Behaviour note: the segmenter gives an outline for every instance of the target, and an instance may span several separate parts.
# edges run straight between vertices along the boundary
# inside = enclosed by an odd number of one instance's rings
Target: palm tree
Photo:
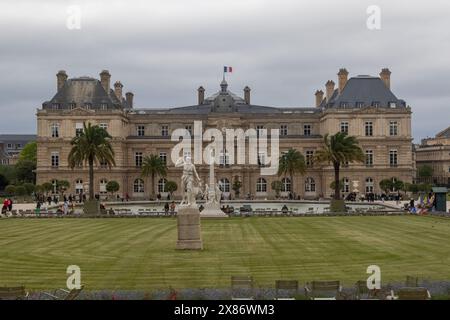
[[[291,192],[294,193],[294,182],[293,178],[295,173],[305,174],[306,170],[306,165],[304,156],[297,150],[291,148],[284,154],[280,157],[278,172],[278,176],[282,176],[289,175],[291,184]]]
[[[349,136],[344,132],[339,132],[334,135],[325,134],[323,141],[323,148],[316,151],[315,158],[317,162],[322,163],[332,164],[334,169],[334,200],[340,200],[340,176],[339,178],[341,164],[349,162],[363,162],[365,158],[362,150],[358,145],[357,139],[353,136]]]
[[[167,174],[167,168],[166,164],[159,156],[155,155],[150,155],[145,157],[144,157],[142,165],[142,176],[145,177],[151,176],[152,193],[153,199],[155,195],[155,176],[158,175],[164,178]]]
[[[110,168],[115,165],[114,152],[110,141],[112,138],[106,130],[96,125],[92,126],[89,122],[88,125],[83,124],[83,131],[71,141],[72,148],[69,154],[68,159],[69,167],[72,169],[87,163],[89,167],[89,198],[94,200],[94,164],[105,164]]]

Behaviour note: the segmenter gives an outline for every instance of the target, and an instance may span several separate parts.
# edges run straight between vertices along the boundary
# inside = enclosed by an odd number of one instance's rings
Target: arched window
[[[222,192],[230,193],[230,183],[228,179],[226,178],[221,178],[219,182],[219,187]]]
[[[367,177],[369,178],[366,178],[365,183],[365,192],[368,193],[373,193],[374,191],[374,182],[372,178],[371,177]]]
[[[167,180],[163,178],[158,181],[158,191],[159,193],[166,192],[166,189],[165,191]]]
[[[314,192],[316,191],[316,187],[315,180],[311,177],[307,177],[305,181],[305,192]]]
[[[281,191],[284,192],[290,192],[291,190],[291,180],[288,178],[284,178],[280,181],[282,182],[282,187]]]
[[[134,193],[144,193],[144,181],[141,179],[136,179],[134,182]]]
[[[345,177],[343,179],[342,192],[345,193],[349,193],[350,191],[350,186],[349,179]]]
[[[102,194],[106,194],[107,192],[106,186],[108,182],[106,179],[101,179],[100,181],[99,192]]]
[[[78,194],[79,194],[83,193],[84,188],[83,187],[83,180],[81,179],[77,179],[75,183],[75,193]]]
[[[267,192],[267,183],[266,179],[262,178],[258,178],[257,180],[256,187],[256,192]]]

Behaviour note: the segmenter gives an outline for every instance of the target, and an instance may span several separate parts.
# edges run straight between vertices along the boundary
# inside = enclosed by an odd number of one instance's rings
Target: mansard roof
[[[119,100],[112,89],[107,93],[99,80],[89,77],[81,77],[77,78],[68,79],[60,90],[55,95],[51,100],[43,103],[43,109],[70,109],[76,107],[82,107],[89,103],[91,109],[103,109],[105,104],[107,109],[129,108],[125,99]]]
[[[364,75],[350,78],[340,94],[338,89],[335,89],[329,101],[322,101],[321,107],[328,108],[346,108],[369,107],[391,108],[395,106],[395,108],[402,108],[406,107],[405,101],[398,99],[379,77],[376,77]]]
[[[450,138],[450,127],[447,128],[440,132],[436,135],[436,138]]]

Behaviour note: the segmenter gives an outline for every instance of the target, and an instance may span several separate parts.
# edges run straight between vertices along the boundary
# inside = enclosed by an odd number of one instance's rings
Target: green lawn
[[[303,282],[311,280],[339,279],[349,286],[359,279],[367,279],[366,269],[371,263],[381,266],[383,283],[391,281],[403,281],[406,275],[414,275],[428,279],[443,280],[450,279],[450,219],[426,217],[397,216],[393,217],[322,217],[300,218],[236,218],[225,220],[207,220],[202,222],[202,228],[205,250],[201,252],[182,252],[174,250],[177,236],[176,219],[0,219],[0,286],[22,284],[31,289],[65,287],[67,266],[73,264],[81,266],[82,282],[89,289],[140,289],[144,290],[173,287],[177,288],[228,287],[231,275],[253,275],[259,286],[272,286],[276,279],[297,279]]]

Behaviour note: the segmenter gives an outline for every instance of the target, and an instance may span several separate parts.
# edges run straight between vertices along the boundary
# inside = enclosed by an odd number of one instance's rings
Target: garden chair
[[[30,294],[26,291],[24,286],[20,286],[18,287],[0,287],[0,300],[20,300],[27,299],[29,295]]]
[[[253,277],[249,276],[232,276],[231,279],[231,296],[232,300],[254,300],[254,290]]]
[[[65,290],[67,289],[58,289],[53,292],[54,293],[42,292],[40,296],[40,297],[43,295],[52,300],[74,300],[78,297],[82,290],[83,290],[84,286],[80,286],[82,287],[79,289]]]
[[[299,284],[297,280],[277,280],[275,283],[275,300],[295,300],[295,297],[298,293]]]
[[[307,283],[305,287],[305,294],[309,299],[314,300],[335,300],[343,298],[342,292],[342,288],[339,281],[312,281],[311,283]]]
[[[388,288],[374,289],[369,289],[367,286],[367,281],[357,281],[355,285],[355,294],[354,299],[357,300],[381,300],[392,299],[393,293],[392,295],[392,291]]]
[[[394,299],[403,300],[429,300],[431,299],[431,295],[427,288],[419,287],[405,287],[399,289],[396,295],[394,295]]]

